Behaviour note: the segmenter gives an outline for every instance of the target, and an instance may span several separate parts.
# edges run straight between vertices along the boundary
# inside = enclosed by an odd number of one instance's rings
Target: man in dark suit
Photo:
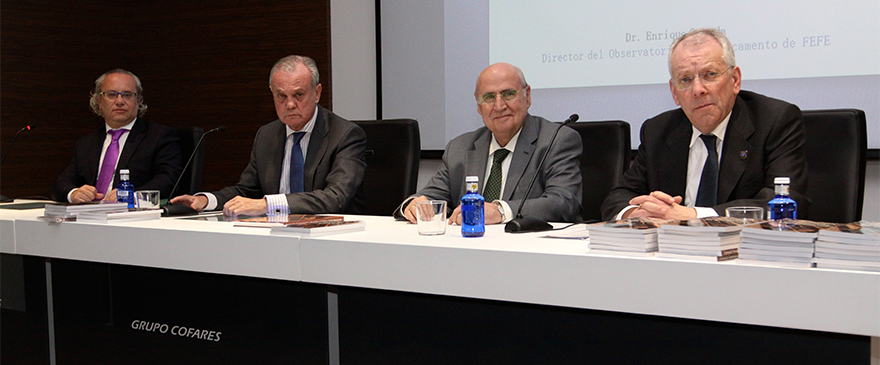
[[[79,140],[71,163],[59,177],[53,188],[53,199],[62,202],[82,203],[97,200],[116,200],[115,184],[119,181],[118,170],[130,169],[130,179],[136,190],[159,190],[162,196],[168,195],[181,172],[181,154],[177,135],[173,129],[144,120],[142,116],[146,111],[141,80],[131,72],[116,68],[98,77],[91,95],[90,104],[92,111],[104,118],[105,126]]]
[[[479,176],[482,193],[487,198],[485,208],[485,224],[503,223],[512,220],[521,204],[523,215],[548,221],[567,222],[577,221],[581,206],[581,179],[579,161],[582,150],[582,142],[577,132],[570,128],[561,129],[540,172],[537,167],[559,125],[527,113],[530,103],[530,89],[521,70],[511,64],[499,63],[487,67],[478,77],[475,93],[478,109],[485,126],[455,138],[447,144],[439,171],[417,194],[403,202],[395,212],[395,217],[415,222],[414,202],[428,200],[447,200],[449,209],[454,209],[449,219],[450,223],[461,224],[459,200],[466,192],[465,176]],[[537,173],[539,177],[529,195],[525,196],[529,183]],[[497,187],[494,193],[490,191],[494,172],[498,172]]]
[[[798,203],[799,217],[806,215],[809,201],[802,193],[806,190],[807,167],[804,152],[804,131],[800,110],[792,104],[747,91],[740,91],[741,72],[735,63],[733,46],[723,33],[714,29],[692,30],[672,43],[669,56],[670,88],[675,102],[682,108],[663,113],[646,121],[641,128],[641,145],[630,169],[624,174],[621,184],[612,191],[603,203],[603,218],[607,220],[632,217],[655,217],[669,219],[681,219],[725,215],[725,208],[732,206],[757,206],[766,208],[767,202],[774,197],[774,177],[789,177],[791,195]]]
[[[338,213],[359,214],[363,209],[364,202],[361,187],[366,166],[364,159],[366,135],[361,128],[318,105],[322,89],[316,64],[311,58],[293,55],[279,60],[271,69],[269,86],[274,98],[278,119],[261,127],[257,132],[249,163],[237,184],[212,193],[199,193],[194,196],[186,195],[175,198],[171,202],[187,205],[196,210],[210,210],[222,207],[225,215],[249,215],[303,213]]]

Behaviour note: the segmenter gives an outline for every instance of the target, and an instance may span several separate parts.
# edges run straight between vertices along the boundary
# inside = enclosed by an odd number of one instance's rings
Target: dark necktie
[[[719,167],[718,156],[716,148],[716,137],[711,134],[703,134],[700,136],[708,151],[708,156],[704,165],[701,177],[695,205],[698,207],[711,207],[717,204],[718,179],[719,171]]]
[[[303,153],[300,144],[301,140],[305,134],[305,132],[296,132],[293,134],[294,138],[294,142],[291,148],[291,158],[289,186],[290,186],[289,192],[292,193],[303,192],[304,188],[304,176],[303,178],[304,164]]]
[[[118,141],[122,134],[129,130],[123,129],[111,130],[107,132],[112,138],[110,143],[106,150],[97,182],[96,187],[98,193],[105,194],[110,190],[113,190],[111,186],[108,190],[108,187],[114,176],[116,164],[119,156],[119,145]]]
[[[491,171],[484,190],[484,197],[487,202],[494,201],[500,199],[500,196],[502,188],[502,162],[510,152],[510,151],[503,148],[497,150],[493,153],[494,157]]]

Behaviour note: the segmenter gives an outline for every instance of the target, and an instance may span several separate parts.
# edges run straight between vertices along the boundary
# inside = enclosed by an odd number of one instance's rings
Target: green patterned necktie
[[[502,162],[510,152],[510,151],[503,148],[494,151],[494,158],[490,174],[484,189],[484,196],[486,203],[500,199],[500,196],[502,188]]]

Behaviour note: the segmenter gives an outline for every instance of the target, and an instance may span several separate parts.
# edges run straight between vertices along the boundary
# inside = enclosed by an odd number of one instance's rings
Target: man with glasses
[[[273,97],[278,119],[261,127],[256,134],[250,161],[237,184],[212,193],[199,193],[194,196],[186,195],[175,198],[171,202],[189,206],[198,211],[222,208],[226,215],[286,215],[292,213],[339,213],[358,214],[363,211],[364,201],[361,190],[366,164],[364,160],[366,136],[361,128],[318,105],[322,89],[316,64],[310,57],[293,55],[278,60],[270,71],[269,88]]]
[[[607,220],[640,217],[655,217],[669,219],[684,219],[722,215],[728,206],[751,206],[766,207],[768,201],[774,197],[774,177],[790,177],[791,197],[798,202],[799,217],[804,216],[810,202],[802,193],[806,190],[806,165],[804,151],[804,130],[800,110],[794,105],[741,89],[741,69],[736,66],[733,47],[725,35],[718,30],[705,28],[690,31],[672,42],[669,55],[670,89],[674,100],[681,108],[663,113],[646,121],[641,128],[641,145],[631,167],[624,175],[620,185],[613,190],[602,204],[603,218]]]
[[[72,162],[59,177],[53,188],[53,199],[61,202],[82,203],[98,200],[116,201],[115,185],[119,182],[119,169],[130,169],[130,180],[137,190],[159,190],[162,196],[169,194],[182,169],[181,155],[177,134],[171,128],[146,121],[142,117],[147,109],[140,79],[131,72],[121,69],[115,69],[105,73],[96,79],[94,89],[91,93],[90,106],[94,113],[104,118],[104,126],[78,141]]]
[[[554,133],[559,125],[527,113],[531,103],[529,87],[521,70],[511,64],[499,63],[487,67],[478,77],[474,96],[485,126],[457,137],[448,143],[438,173],[417,194],[403,202],[394,213],[395,217],[415,223],[415,202],[426,200],[446,200],[452,212],[448,222],[461,224],[460,199],[466,193],[465,176],[479,176],[482,195],[486,198],[485,211],[485,224],[503,223],[513,219],[521,204],[523,216],[539,218],[546,221],[575,222],[581,209],[581,178],[579,166],[582,144],[578,133],[569,128],[562,128],[548,154],[547,148]],[[528,197],[525,196],[529,183],[537,173],[539,177]],[[549,155],[540,172],[536,169],[545,152]]]

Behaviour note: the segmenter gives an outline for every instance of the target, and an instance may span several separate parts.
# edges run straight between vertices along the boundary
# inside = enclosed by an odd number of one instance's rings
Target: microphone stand
[[[180,175],[172,189],[169,195],[169,199],[174,196],[174,194],[182,178],[197,152],[205,137],[207,135],[214,132],[221,132],[225,130],[226,126],[220,126],[202,134]],[[163,208],[162,216],[168,217],[172,216],[193,215],[199,212],[188,206],[181,204],[166,204]]]
[[[512,220],[505,225],[505,232],[512,233],[521,233],[545,231],[553,229],[552,225],[541,219],[534,217],[522,217],[522,210],[528,196],[538,176],[542,170],[543,165],[547,158],[558,133],[566,125],[576,122],[579,118],[578,114],[573,114],[557,128],[544,154],[528,187],[520,205],[517,210],[516,218]]]
[[[31,125],[27,125],[19,130],[14,136],[9,146],[3,156],[0,160],[0,165],[3,165],[2,164],[8,156],[10,151],[16,140],[19,135],[23,132],[27,130],[31,130],[33,127],[32,123]]]

